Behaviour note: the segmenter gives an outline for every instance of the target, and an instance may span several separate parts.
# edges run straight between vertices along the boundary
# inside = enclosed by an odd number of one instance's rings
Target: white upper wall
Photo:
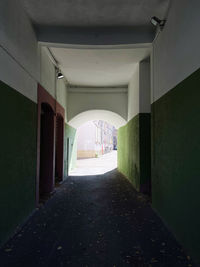
[[[135,71],[129,83],[128,88],[128,120],[132,119],[134,117],[139,113],[150,113],[150,61],[148,60],[144,60],[137,64]]]
[[[123,118],[127,121],[127,88],[111,88],[70,88],[68,91],[68,119],[70,120],[77,115],[85,111],[92,110],[105,110],[117,113]]]
[[[139,103],[140,107],[139,109],[140,113],[150,113],[151,111],[151,104],[150,106],[151,98],[151,89],[150,70],[150,58],[140,62],[139,67],[139,82],[140,86],[139,99]]]
[[[0,79],[4,82],[35,102],[37,102],[37,82],[39,78],[39,74],[40,70],[39,65],[39,52],[37,40],[34,31],[30,22],[26,14],[20,4],[18,0],[0,0],[0,42],[1,46],[0,55]]]
[[[39,52],[37,39],[31,23],[19,1],[17,0],[0,0],[0,42],[2,47],[6,49],[6,51],[12,55],[33,77],[37,79],[39,78]]]
[[[45,47],[41,47],[41,72],[40,81],[42,86],[54,97],[55,97],[55,88],[57,77],[56,79],[56,74],[55,67],[50,58]]]
[[[12,58],[4,49],[0,48],[0,80],[2,81],[16,90],[34,102],[37,103],[37,82]]]
[[[0,79],[7,84],[37,104],[37,84],[39,83],[55,98],[55,89],[57,86],[57,95],[58,101],[66,110],[67,100],[67,92],[64,80],[56,80],[55,66],[50,59],[46,49],[38,45],[34,30],[31,23],[19,1],[15,0],[0,0],[0,46]]]
[[[68,118],[67,113],[67,85],[65,81],[63,80],[65,79],[57,79],[56,87],[57,93],[57,100],[61,105],[61,106],[65,108],[65,120],[67,123],[67,116]]]
[[[200,18],[200,0],[176,0],[172,2],[171,6],[165,27],[156,40],[153,45],[153,83],[152,102],[154,102],[170,90],[200,67],[200,36],[199,32]]]
[[[132,119],[135,116],[139,113],[139,65],[138,63],[135,69],[134,73],[129,83],[128,88],[128,120]]]
[[[55,66],[51,59],[49,55],[49,53],[46,47],[41,47],[41,69],[40,82],[43,87],[55,98],[56,98],[59,103],[65,108],[65,119],[67,122],[67,86],[65,80],[66,79],[57,79]]]

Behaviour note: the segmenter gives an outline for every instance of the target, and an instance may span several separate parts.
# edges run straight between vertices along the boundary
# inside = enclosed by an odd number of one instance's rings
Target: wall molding
[[[68,93],[99,93],[97,94],[101,93],[105,94],[106,93],[128,93],[128,87],[74,87],[70,86],[68,89]]]

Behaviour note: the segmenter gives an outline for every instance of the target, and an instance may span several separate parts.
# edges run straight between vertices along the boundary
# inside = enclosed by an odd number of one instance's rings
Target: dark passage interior
[[[56,145],[55,162],[55,181],[57,182],[61,182],[63,179],[63,156],[64,138],[64,121],[63,117],[59,114],[57,114],[56,119]]]
[[[76,267],[100,267],[104,266],[113,267],[113,266],[120,267],[126,266],[141,267],[157,266],[161,267],[182,267],[195,266],[183,251],[181,246],[177,243],[175,239],[149,205],[147,199],[141,194],[136,192],[127,179],[115,170],[103,175],[70,177],[57,189],[57,193],[43,206],[37,211],[32,218],[20,232],[11,240],[6,245],[0,253],[1,263],[7,266],[35,266],[40,267],[44,266],[53,267],[65,266]]]
[[[40,147],[40,170],[39,189],[40,199],[52,192],[54,185],[54,172],[53,168],[54,156],[54,113],[52,109],[49,104],[43,103],[42,102],[41,109],[41,126]]]

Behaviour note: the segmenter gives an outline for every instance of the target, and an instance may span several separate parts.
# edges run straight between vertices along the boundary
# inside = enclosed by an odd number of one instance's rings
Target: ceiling
[[[97,87],[114,86],[120,86],[127,85],[130,79],[134,72],[137,63],[142,60],[149,56],[150,52],[150,48],[137,48],[115,49],[83,49],[61,48],[51,48],[52,53],[58,62],[61,69],[68,81],[71,85],[80,86],[93,86]]]
[[[160,18],[164,18],[168,8],[169,0],[40,0],[21,0],[21,1],[33,23],[36,25],[78,27],[119,26],[142,26],[147,25],[152,27],[149,21],[152,16],[157,16]]]
[[[155,27],[151,26],[150,19],[153,15],[162,19],[166,18],[170,0],[40,0],[20,0],[35,27],[38,40],[41,44],[49,47],[52,53],[58,62],[62,71],[71,85],[80,86],[97,86],[101,87],[110,86],[120,86],[127,85],[134,72],[137,63],[147,57],[150,53],[150,48],[146,48],[140,44],[146,44],[146,47],[151,43],[155,35]],[[116,49],[116,44],[121,45],[136,44],[141,48]],[[95,49],[74,49],[73,45],[93,45]],[[94,45],[111,45],[114,49],[97,49]],[[70,43],[73,48],[67,48]]]

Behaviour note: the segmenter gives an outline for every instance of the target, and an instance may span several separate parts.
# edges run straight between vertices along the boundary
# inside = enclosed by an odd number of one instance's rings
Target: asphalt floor
[[[195,266],[190,257],[177,242],[171,232],[170,233],[161,220],[153,210],[147,198],[143,195],[136,192],[128,180],[116,170],[101,175],[81,176],[70,176],[61,186],[56,189],[56,193],[43,205],[38,208],[23,227],[0,250],[0,266],[3,267],[40,267],[44,266],[53,267],[69,266],[70,267],[122,267],[126,266],[145,267],[159,266],[160,267],[188,267]]]

